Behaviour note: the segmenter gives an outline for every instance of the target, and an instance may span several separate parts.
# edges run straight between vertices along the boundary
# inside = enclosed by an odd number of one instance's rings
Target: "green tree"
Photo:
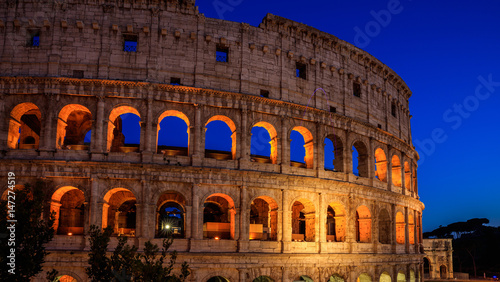
[[[173,242],[172,238],[164,239],[161,251],[157,245],[153,244],[149,241],[145,242],[143,252],[138,252],[137,246],[129,246],[127,243],[127,237],[123,236],[118,237],[118,244],[109,258],[107,255],[107,250],[112,232],[112,228],[108,226],[103,232],[99,227],[93,225],[90,229],[90,239],[89,266],[85,269],[91,281],[147,281],[156,282],[165,281],[176,282],[185,281],[190,273],[187,263],[185,261],[181,267],[181,274],[178,276],[171,273],[173,269],[178,255],[175,251],[171,253],[169,262],[164,267],[168,254],[168,250]]]
[[[45,244],[52,240],[54,235],[53,225],[55,220],[55,215],[51,213],[47,221],[42,219],[42,214],[46,197],[46,191],[50,191],[48,182],[37,181],[34,186],[27,185],[22,189],[9,192],[7,201],[0,201],[0,276],[7,281],[30,281],[30,278],[36,275],[42,271],[42,266],[48,253],[45,249]]]

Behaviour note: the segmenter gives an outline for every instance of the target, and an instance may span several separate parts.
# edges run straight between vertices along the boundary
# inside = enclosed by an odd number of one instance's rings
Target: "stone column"
[[[231,221],[231,239],[234,240],[238,240],[239,238],[240,232],[239,227],[238,229],[240,222],[239,224],[240,209],[238,208],[233,208],[229,210]]]
[[[282,228],[283,238],[283,243],[287,243],[291,242],[292,238],[291,220],[292,212],[288,207],[289,207],[289,192],[285,190],[282,190],[282,194],[283,204],[282,203],[283,210],[282,215],[283,213],[283,218],[282,222],[283,222]]]
[[[91,191],[90,196],[90,224],[93,225],[102,226],[102,207],[100,208],[98,203],[103,199],[99,199],[99,184],[97,178],[90,178]],[[101,213],[99,213],[99,209],[100,211],[101,209]]]
[[[85,235],[87,235],[90,228],[90,213],[89,215],[90,210],[90,206],[88,201],[86,201],[83,203],[84,211],[84,216],[83,233]]]
[[[349,247],[349,253],[352,253],[353,251],[354,246],[353,246],[356,241],[356,212],[355,207],[353,201],[353,195],[349,193],[349,197],[346,209],[346,243],[348,243]]]
[[[104,124],[106,122],[104,115],[104,110],[105,104],[104,97],[100,96],[98,96],[97,111],[96,118],[94,139],[92,141],[91,139],[92,146],[92,150],[98,152],[105,152],[106,150],[104,142],[106,136],[108,135],[103,132]]]
[[[405,229],[404,227],[405,233],[405,249],[406,253],[409,253],[410,244],[409,243],[409,214],[408,207],[405,207]]]
[[[344,153],[344,170],[346,174],[352,174],[353,172],[353,151],[351,141],[352,143],[351,135],[350,131],[346,131],[346,143]]]
[[[191,234],[193,239],[200,240],[203,238],[203,226],[202,217],[203,211],[201,211],[201,217],[200,214],[200,200],[198,195],[197,194],[199,186],[195,184],[192,189],[192,198],[193,200],[192,211],[191,226],[192,230]]]
[[[149,153],[153,153],[152,148],[153,150],[153,137],[156,137],[156,132],[153,132],[152,127],[154,121],[153,118],[153,102],[152,98],[148,98],[147,103],[147,115],[145,119],[145,126],[146,124],[145,133],[145,141],[144,152]]]
[[[202,117],[202,107],[198,105],[195,105],[195,114],[193,138],[194,142],[193,141],[191,145],[193,153],[192,158],[192,166],[200,166],[204,157],[205,152],[204,151],[204,132],[205,134],[204,126],[201,119]]]
[[[184,230],[185,238],[188,239],[192,238],[192,223],[191,225],[192,220],[193,206],[185,206],[185,211],[184,216],[185,214],[184,221]]]
[[[239,241],[241,241],[245,242],[249,241],[249,226],[250,222],[249,219],[250,217],[249,210],[250,203],[248,203],[247,191],[246,186],[242,186],[240,190],[240,204],[239,233]]]
[[[387,157],[387,189],[388,191],[392,191],[392,156],[392,148],[389,144],[387,147],[388,156]]]
[[[319,240],[315,240],[320,242],[322,244],[320,245],[326,244],[326,238],[327,230],[326,232],[327,212],[327,206],[325,202],[324,195],[320,193],[319,196],[319,208],[318,212],[319,226],[319,236],[317,236]]]
[[[243,282],[246,281],[246,270],[244,269],[238,269],[239,275],[239,282]]]
[[[413,232],[414,234],[414,249],[415,253],[419,254],[419,238],[418,229],[420,228],[417,228],[418,224],[418,219],[419,221],[418,215],[416,210],[414,210],[413,212],[414,224],[414,228]]]
[[[288,135],[288,123],[286,119],[282,117],[281,122],[281,130],[282,134],[281,141],[281,149],[282,147],[281,154],[281,165],[287,167],[291,166],[290,165],[290,139]],[[283,172],[283,167],[282,170]]]
[[[241,131],[240,137],[239,144],[237,144],[237,151],[239,148],[240,154],[240,160],[247,161],[249,161],[251,152],[250,148],[251,144],[251,132],[247,131],[250,129],[251,130],[248,125],[248,112],[246,109],[242,109],[244,110],[241,110],[241,124],[240,133]]]
[[[392,217],[391,226],[391,238],[392,252],[395,253],[396,253],[397,247],[397,238],[396,234],[397,229],[396,220],[396,208],[395,204],[391,204],[391,219]]]
[[[145,237],[145,232],[147,219],[145,218],[146,214],[145,210],[147,205],[136,203],[136,229],[135,234],[136,238]],[[115,226],[119,227],[118,226],[118,218],[116,218],[115,221]]]
[[[372,182],[375,177],[374,173],[375,171],[375,158],[373,148],[374,147],[373,144],[374,141],[372,137],[370,137],[367,146],[367,151],[368,157],[367,155],[368,167],[368,172],[367,176],[370,180],[371,182],[369,183],[374,183]]]
[[[51,137],[53,137],[54,123],[54,115],[55,115],[53,111],[49,110],[50,111],[46,112],[46,117],[42,116],[41,119],[41,125],[40,140],[39,149],[46,150],[51,150],[55,149],[55,140]],[[52,99],[48,99],[48,103],[52,101]]]

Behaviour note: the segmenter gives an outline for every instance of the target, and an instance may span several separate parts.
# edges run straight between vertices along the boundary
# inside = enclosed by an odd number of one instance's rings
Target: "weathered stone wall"
[[[176,239],[173,248],[180,252],[179,261],[187,260],[194,271],[190,281],[206,281],[213,276],[223,276],[232,281],[251,281],[262,274],[280,282],[298,280],[301,275],[308,275],[316,281],[325,281],[334,274],[353,282],[364,273],[376,280],[385,272],[395,280],[399,275],[421,278],[422,256],[421,215],[424,205],[419,201],[416,171],[418,156],[411,143],[408,102],[411,93],[399,76],[372,56],[333,36],[277,16],[268,15],[259,27],[207,18],[198,13],[193,1],[102,1],[96,0],[32,1],[23,0],[0,3],[0,87],[0,173],[15,172],[21,185],[42,177],[52,182],[47,211],[73,206],[77,189],[83,193],[83,235],[58,235],[48,246],[52,253],[47,260],[47,266],[86,282],[84,270],[89,246],[86,234],[91,226],[126,225],[122,203],[134,201],[135,227],[118,230],[134,238],[130,242],[142,246],[147,239],[158,243],[159,209],[165,201],[181,205],[184,222],[183,238]],[[184,155],[157,153],[158,126],[165,116],[177,116],[186,122],[188,129],[188,147]],[[117,116],[124,113],[135,113],[141,118],[140,143],[138,151],[120,152],[112,145]],[[212,120],[224,121],[232,132],[232,149],[228,160],[213,159],[205,151],[205,126]],[[225,205],[224,213],[229,223],[229,241],[204,238],[204,208],[208,198]],[[250,240],[250,206],[257,197],[267,202],[272,231],[271,240]],[[36,110],[41,126],[39,138],[33,148],[20,149],[16,147],[21,116]],[[261,163],[251,156],[251,130],[256,125],[264,127],[272,137],[270,162]],[[92,132],[90,145],[65,146],[74,113],[85,117],[85,127],[79,124],[78,141],[90,125]],[[292,166],[290,160],[290,134],[293,129],[304,135],[306,154],[304,167]],[[306,224],[306,242],[294,241],[292,229],[298,229],[292,206],[296,201],[303,205]],[[324,170],[324,138],[335,140],[335,171]],[[337,240],[327,240],[327,206],[335,209]],[[137,52],[123,52],[124,35],[138,35]],[[352,144],[359,147],[362,176],[353,175]],[[227,63],[215,61],[217,44],[229,50]],[[296,62],[306,65],[306,79],[295,77]],[[27,47],[31,34],[40,34],[40,47]],[[375,152],[382,150],[385,158],[375,174]],[[353,83],[361,84],[361,98],[353,95]],[[181,86],[169,85],[172,77],[181,79]],[[77,217],[73,214],[74,219],[57,221],[74,226]],[[396,118],[391,115],[391,103],[397,105]],[[269,98],[260,97],[261,90],[269,91]],[[357,222],[355,213],[359,210],[364,212]],[[402,214],[402,220],[396,224],[396,213]],[[7,188],[1,185],[0,194]],[[357,240],[361,231],[363,240]]]
[[[425,256],[429,263],[429,270],[428,277],[423,278],[430,279],[454,279],[453,270],[453,248],[452,243],[453,239],[423,239],[423,245]]]

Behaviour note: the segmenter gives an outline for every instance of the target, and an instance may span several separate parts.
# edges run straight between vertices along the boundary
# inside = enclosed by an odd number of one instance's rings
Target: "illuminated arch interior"
[[[375,176],[377,178],[383,182],[387,182],[387,160],[386,155],[383,149],[379,148],[377,148],[375,152],[375,169],[376,167]]]
[[[391,233],[392,235],[391,228],[392,230],[391,224],[391,220],[389,214],[389,212],[385,209],[381,209],[379,215],[379,242],[383,244],[390,244],[391,242]]]
[[[235,221],[235,213],[236,213],[233,200],[226,194],[217,193],[207,197],[204,203],[203,216],[203,235],[205,239],[234,239]]]
[[[218,115],[210,118],[205,125],[206,130],[205,137],[205,157],[226,160],[230,159],[233,160],[236,158],[236,140],[237,136],[236,131],[236,127],[234,123],[229,117]]]
[[[344,159],[343,155],[344,147],[341,139],[336,135],[330,135],[325,138],[324,143],[324,166],[325,170],[330,170],[338,172],[344,172],[344,164],[343,166]]]
[[[161,153],[168,156],[182,155],[186,156],[189,155],[190,123],[186,115],[181,112],[174,110],[167,110],[158,118],[157,135],[157,153]]]
[[[404,244],[405,242],[405,218],[402,212],[397,212],[396,215],[396,242],[399,244]]]
[[[8,143],[8,147],[12,149],[37,149],[39,146],[41,126],[41,113],[38,107],[32,103],[23,103],[18,105],[11,111],[9,123]]]
[[[292,240],[297,241],[301,241],[314,242],[315,238],[315,210],[314,206],[312,202],[306,199],[298,199],[293,203],[292,208]]]
[[[250,209],[250,232],[249,236],[250,240],[262,240],[277,241],[278,219],[278,206],[275,200],[270,197],[266,196],[261,196],[252,201]]]
[[[346,219],[345,215],[346,215],[345,209],[343,205],[335,202],[328,205],[327,212],[327,228],[326,226],[327,234],[327,241],[338,242],[345,242],[346,226]]]
[[[356,238],[357,242],[364,243],[372,242],[371,241],[372,223],[371,214],[369,210],[366,206],[360,206],[356,211]]]
[[[164,193],[160,196],[157,202],[156,209],[156,237],[166,237],[170,235],[175,238],[184,238],[185,234],[185,199],[180,193],[171,191]]]
[[[270,124],[266,122],[257,122],[253,127],[251,133],[251,154],[252,158],[256,161],[263,162],[269,162],[273,164],[277,164],[277,146],[278,142],[277,133],[274,127]],[[268,157],[268,161],[266,161]]]
[[[87,150],[91,140],[87,139],[88,142],[84,139],[91,130],[93,121],[91,112],[84,106],[77,104],[70,104],[62,108],[58,116],[57,135],[57,140],[56,145],[58,149]]]
[[[290,160],[292,165],[300,167],[304,167],[305,163],[305,168],[312,169],[313,165],[314,150],[313,137],[310,131],[304,127],[300,126],[297,126],[292,129],[290,136],[291,141],[290,146]]]
[[[137,152],[140,148],[141,122],[141,115],[135,108],[128,106],[119,106],[112,110],[109,116],[107,134],[107,150],[111,152]]]
[[[109,226],[113,227],[114,234],[130,236],[135,236],[136,226],[136,198],[130,190],[123,188],[114,188],[106,193],[104,197],[102,224],[103,228]]]
[[[402,187],[402,183],[401,166],[400,160],[398,156],[397,155],[393,155],[392,160],[392,181],[394,185],[398,187]]]
[[[362,142],[361,141],[357,141],[353,143],[352,152],[352,158],[353,170],[353,174],[357,175],[361,177],[368,177],[368,157],[366,145]]]
[[[84,204],[85,200],[84,193],[76,187],[68,186],[60,188],[53,193],[50,204],[51,208],[51,212],[55,212],[55,218],[54,227],[56,234],[78,235],[83,234],[84,222],[84,210],[85,212]]]

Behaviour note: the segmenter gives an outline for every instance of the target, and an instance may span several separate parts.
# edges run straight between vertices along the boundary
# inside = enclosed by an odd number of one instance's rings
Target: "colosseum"
[[[172,247],[179,252],[178,262],[187,261],[191,269],[190,281],[363,281],[421,281],[423,273],[422,218],[423,203],[419,200],[417,182],[417,153],[412,144],[409,104],[411,90],[394,71],[366,52],[334,36],[297,22],[268,13],[259,26],[204,17],[192,0],[5,0],[0,5],[0,116],[0,166],[2,173],[1,195],[6,196],[8,171],[15,172],[18,184],[29,183],[41,178],[51,182],[46,208],[56,213],[55,238],[46,246],[50,252],[44,270],[55,268],[61,274],[60,281],[89,281],[85,271],[89,251],[88,232],[91,225],[114,227],[113,246],[118,235],[129,236],[129,242],[141,247],[148,239],[160,245],[163,237],[170,233],[176,238]],[[34,281],[44,281],[44,273]]]

